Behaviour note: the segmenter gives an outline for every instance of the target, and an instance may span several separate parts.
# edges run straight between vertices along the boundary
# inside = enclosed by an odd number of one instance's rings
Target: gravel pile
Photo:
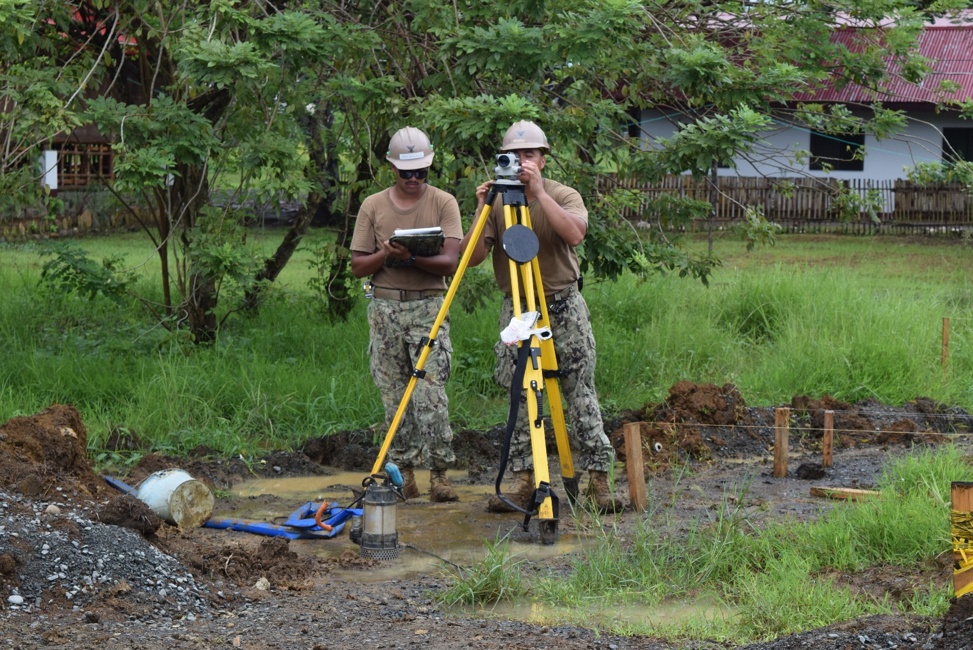
[[[64,503],[32,501],[21,496],[0,491],[0,604],[8,615],[14,612],[39,612],[45,604],[62,599],[72,604],[75,612],[103,598],[137,604],[142,611],[151,608],[151,618],[158,620],[191,620],[211,613],[209,588],[195,579],[179,561],[161,552],[131,529],[94,522],[85,508],[77,509]]]

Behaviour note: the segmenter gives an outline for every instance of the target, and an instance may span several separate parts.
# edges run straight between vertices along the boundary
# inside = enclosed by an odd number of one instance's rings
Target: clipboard
[[[439,254],[445,238],[440,226],[430,228],[402,229],[396,229],[389,241],[405,246],[414,256],[430,256]]]

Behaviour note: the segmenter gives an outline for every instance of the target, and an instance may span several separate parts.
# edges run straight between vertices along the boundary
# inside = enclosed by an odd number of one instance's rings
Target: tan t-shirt
[[[537,258],[541,273],[545,295],[549,296],[575,283],[581,274],[576,250],[567,244],[550,225],[542,208],[536,200],[527,205],[533,231],[539,240],[539,250]],[[506,294],[510,294],[509,259],[500,244],[505,228],[503,213],[502,196],[498,196],[490,211],[490,220],[485,224],[483,233],[485,244],[492,249],[492,260],[498,287]],[[566,211],[588,222],[588,213],[580,194],[572,188],[552,180],[544,178],[545,191]]]
[[[440,226],[446,238],[462,239],[463,233],[458,203],[452,194],[426,184],[423,194],[414,206],[406,210],[399,209],[391,200],[388,189],[371,195],[364,200],[358,214],[350,248],[354,251],[370,254],[380,249],[382,242],[391,238],[396,229],[424,228]],[[446,280],[443,276],[432,274],[415,267],[384,267],[372,276],[373,284],[378,287],[407,290],[433,290],[446,288]]]

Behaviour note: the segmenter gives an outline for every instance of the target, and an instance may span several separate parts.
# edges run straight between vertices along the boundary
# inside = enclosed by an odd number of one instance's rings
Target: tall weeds
[[[973,292],[969,278],[956,270],[969,267],[973,251],[960,246],[925,244],[911,246],[854,238],[836,238],[823,241],[783,238],[776,248],[747,254],[734,244],[722,243],[725,261],[708,288],[686,278],[659,275],[641,282],[628,275],[613,283],[589,281],[585,288],[598,346],[597,385],[606,413],[664,400],[670,386],[681,380],[736,384],[747,403],[760,406],[788,401],[793,394],[830,395],[850,401],[871,397],[895,404],[920,396],[967,408],[973,407],[973,383],[963,380],[973,373]],[[52,291],[39,284],[44,244],[0,245],[0,291],[4,307],[0,312],[0,419],[39,411],[53,403],[73,403],[82,411],[93,447],[100,445],[113,427],[126,427],[152,447],[180,453],[202,443],[226,452],[298,446],[303,440],[345,429],[383,428],[383,410],[368,370],[365,301],[361,299],[344,323],[328,323],[308,282],[315,276],[310,247],[300,250],[277,281],[259,315],[232,314],[214,345],[195,346],[182,331],[163,328],[135,299],[120,304],[99,296],[92,300]],[[471,314],[454,304],[450,317],[454,347],[453,374],[447,388],[454,428],[488,428],[504,421],[506,396],[493,382],[493,345],[498,336],[498,294],[480,295],[482,306]],[[129,265],[138,294],[151,298],[158,293],[153,250],[138,236],[124,235],[78,241],[94,259],[119,256]],[[951,342],[946,373],[942,364],[942,317],[951,316]],[[328,236],[317,231],[309,239]]]

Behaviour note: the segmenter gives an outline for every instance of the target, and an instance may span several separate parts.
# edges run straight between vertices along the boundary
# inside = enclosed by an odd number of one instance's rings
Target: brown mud
[[[349,551],[326,558],[312,544],[210,528],[184,530],[163,521],[142,502],[109,485],[88,456],[86,428],[74,406],[55,405],[33,416],[13,418],[0,426],[0,647],[25,648],[279,648],[382,647],[397,648],[622,648],[675,649],[732,647],[710,640],[687,641],[607,635],[591,628],[540,625],[443,611],[434,597],[447,586],[441,569],[406,578],[372,579],[379,563]],[[638,423],[650,500],[672,503],[677,522],[706,522],[726,492],[749,480],[744,506],[755,523],[781,517],[812,519],[829,505],[809,496],[810,486],[870,488],[889,457],[940,444],[968,444],[973,416],[920,397],[898,408],[873,402],[850,404],[829,397],[794,396],[790,406],[790,470],[784,478],[772,477],[774,407],[750,408],[735,387],[680,382],[672,387],[667,400],[605,419],[620,465],[634,461],[625,457],[624,424]],[[207,484],[217,496],[214,518],[255,506],[287,515],[296,505],[274,495],[235,497],[230,488],[252,478],[326,476],[340,470],[368,473],[377,453],[370,431],[354,431],[306,441],[300,452],[278,452],[249,463],[199,447],[187,459],[148,454],[118,478],[133,486],[159,470],[178,467]],[[973,646],[973,597],[959,598],[941,621],[911,616],[870,617],[750,646],[754,650],[787,650],[799,648],[912,648],[952,650]],[[918,569],[873,568],[854,575],[830,575],[837,585],[902,604],[931,581],[952,582],[949,552]],[[457,431],[453,442],[466,482],[491,485],[496,475],[502,426],[486,431]],[[475,525],[510,530],[522,516],[485,516],[485,498],[461,501],[460,519]],[[825,409],[834,412],[834,463],[822,467],[821,444]],[[630,509],[602,520],[622,532],[633,529],[645,515]],[[139,451],[141,442],[120,429],[109,438],[110,448]],[[423,497],[405,505],[421,515],[437,507]],[[614,489],[621,498],[629,495],[625,471],[619,470]],[[537,569],[567,566],[569,557],[556,557]],[[552,441],[552,477],[558,471]],[[565,532],[576,524],[563,519]],[[693,471],[675,480],[686,466]]]

